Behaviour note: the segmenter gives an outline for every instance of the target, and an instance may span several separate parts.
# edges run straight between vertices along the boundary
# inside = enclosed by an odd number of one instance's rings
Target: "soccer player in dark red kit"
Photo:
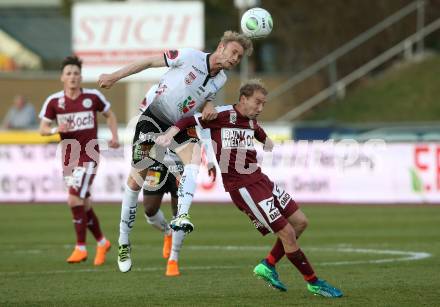
[[[105,118],[112,136],[107,145],[111,148],[118,148],[119,144],[117,132],[117,120],[111,109],[111,105],[101,93],[94,89],[81,88],[82,78],[81,74],[82,62],[77,56],[69,56],[64,59],[61,66],[61,80],[64,85],[64,89],[48,97],[45,102],[40,113],[40,134],[45,136],[59,133],[62,140],[61,144],[63,164],[63,176],[69,189],[67,202],[72,212],[77,241],[75,248],[66,262],[71,263],[78,263],[86,260],[88,256],[86,245],[86,233],[89,228],[97,241],[97,246],[94,265],[102,265],[105,261],[105,257],[111,245],[110,241],[106,239],[101,230],[99,220],[93,210],[90,198],[90,188],[93,182],[99,159],[99,148],[97,138],[97,112],[101,112]]]
[[[278,261],[285,255],[303,276],[310,292],[327,297],[342,297],[342,292],[325,281],[317,277],[310,263],[298,245],[297,239],[307,226],[307,220],[304,214],[286,191],[272,182],[261,170],[257,163],[257,153],[254,147],[254,138],[264,144],[263,150],[269,151],[273,149],[274,144],[259,125],[256,119],[263,110],[266,101],[267,91],[259,80],[252,80],[241,86],[238,103],[234,105],[218,107],[218,118],[210,122],[203,121],[199,115],[181,119],[164,134],[156,139],[156,144],[163,146],[170,146],[173,138],[179,131],[189,126],[196,124],[204,128],[210,128],[212,141],[217,160],[221,169],[224,186],[236,206],[250,218],[258,230],[264,235],[273,232],[278,237],[271,251],[264,260],[254,268],[254,273],[259,277],[264,279],[268,284],[281,291],[287,291],[286,287],[279,279],[275,266]]]

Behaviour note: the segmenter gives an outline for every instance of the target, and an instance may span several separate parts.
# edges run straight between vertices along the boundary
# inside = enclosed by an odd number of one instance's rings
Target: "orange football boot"
[[[168,235],[166,235],[164,236],[163,251],[163,257],[164,259],[168,259],[170,256],[172,245],[172,234]]]
[[[78,248],[76,246],[72,253],[66,261],[69,263],[79,263],[83,261],[86,261],[88,255],[86,250],[81,250]]]
[[[169,260],[167,263],[166,273],[165,275],[170,277],[179,276],[180,274],[179,268],[178,266],[178,262],[174,260]]]
[[[109,240],[106,240],[105,244],[101,246],[98,245],[96,249],[96,253],[94,261],[94,265],[97,266],[99,266],[105,263],[106,255],[106,253],[110,250],[111,246],[111,244]]]

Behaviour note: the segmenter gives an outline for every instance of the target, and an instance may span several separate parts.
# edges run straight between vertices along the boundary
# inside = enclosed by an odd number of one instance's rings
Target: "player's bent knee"
[[[304,217],[299,220],[299,230],[300,228],[303,232],[308,226],[309,222],[306,216],[302,216]]]
[[[309,223],[308,219],[304,213],[300,210],[298,209],[296,212],[291,215],[288,219],[289,223],[294,227],[294,229],[301,233],[302,232],[307,228]]]
[[[141,174],[137,174],[136,179],[131,173],[127,180],[127,187],[131,189],[133,191],[139,191],[141,188],[144,181],[143,176],[142,178]]]

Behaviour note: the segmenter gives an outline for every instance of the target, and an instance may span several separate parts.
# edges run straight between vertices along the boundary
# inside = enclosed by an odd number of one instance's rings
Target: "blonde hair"
[[[253,95],[255,91],[260,91],[265,95],[269,94],[268,93],[267,88],[266,90],[264,83],[260,80],[262,79],[251,79],[241,85],[239,92],[239,99],[243,94],[245,97],[249,97]]]
[[[252,54],[253,50],[253,45],[251,40],[243,34],[237,32],[231,31],[225,31],[220,41],[223,45],[225,45],[230,42],[236,42],[240,44],[243,48],[246,55],[249,56]]]

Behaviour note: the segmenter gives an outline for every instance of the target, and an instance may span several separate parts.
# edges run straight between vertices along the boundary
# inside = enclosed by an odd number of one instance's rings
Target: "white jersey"
[[[145,95],[145,96],[139,107],[139,108],[142,114],[143,113],[153,101],[156,95],[158,84],[154,84],[147,92]]]
[[[207,101],[213,100],[216,94],[223,86],[227,79],[226,75],[222,69],[216,76],[210,76],[209,58],[210,54],[190,48],[175,50],[171,50],[164,53],[165,62],[170,69],[163,75],[157,88],[153,100],[149,105],[149,109],[158,119],[167,124],[172,125],[182,118],[193,116],[196,111]]]

